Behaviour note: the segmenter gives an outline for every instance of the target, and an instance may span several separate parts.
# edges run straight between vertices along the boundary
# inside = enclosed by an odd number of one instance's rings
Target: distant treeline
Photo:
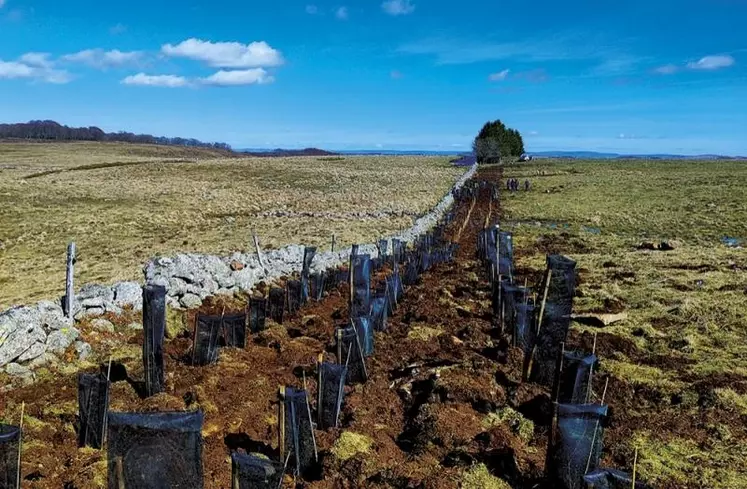
[[[127,132],[107,133],[95,126],[78,128],[70,127],[48,120],[42,121],[37,120],[26,123],[0,124],[0,138],[32,139],[39,140],[74,141],[101,141],[180,146],[208,148],[232,151],[231,146],[226,143],[206,143],[193,138],[167,137],[159,137],[146,134],[136,134]]]

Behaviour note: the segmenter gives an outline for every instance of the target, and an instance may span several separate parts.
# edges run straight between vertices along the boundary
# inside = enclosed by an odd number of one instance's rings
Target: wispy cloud
[[[228,71],[222,70],[206,78],[200,79],[201,83],[206,85],[223,86],[235,86],[259,84],[268,84],[274,82],[274,77],[270,76],[267,71],[261,68],[256,68],[252,69]]]
[[[633,72],[647,58],[626,54],[619,53],[621,54],[610,53],[608,58],[601,61],[601,63],[592,69],[591,74],[600,76],[623,75]]]
[[[307,5],[305,8],[306,13],[310,15],[314,15],[318,13],[318,9],[316,5]]]
[[[459,39],[437,38],[426,39],[401,45],[397,48],[397,52],[402,54],[434,56],[438,65],[463,64],[499,60],[514,59],[526,62],[536,62],[566,60],[596,60],[603,61],[621,56],[618,48],[606,45],[601,39],[589,39],[579,33],[567,32],[555,35],[547,35],[537,34],[531,39],[521,41],[491,42]]]
[[[735,64],[735,59],[729,55],[710,55],[702,58],[697,61],[691,62],[687,64],[687,68],[694,70],[716,70],[729,67]]]
[[[70,82],[72,77],[67,71],[54,68],[54,64],[50,61],[48,53],[27,53],[20,57],[18,61],[7,61],[0,60],[0,79],[26,79],[48,83],[57,84],[64,84]]]
[[[123,52],[119,50],[104,51],[103,49],[88,49],[75,53],[62,56],[61,60],[73,63],[81,63],[97,69],[102,69],[132,65],[136,65],[142,60],[144,53],[140,51]]]
[[[384,12],[392,16],[396,16],[412,14],[415,10],[415,5],[412,4],[410,0],[385,0],[381,6]]]
[[[335,17],[339,20],[346,20],[349,18],[349,14],[348,9],[346,6],[342,6],[338,8],[337,8],[335,12]]]
[[[493,82],[506,80],[509,74],[510,70],[509,69],[505,69],[499,72],[490,74],[488,78],[490,80],[488,81],[493,81]]]
[[[176,45],[166,44],[162,46],[161,51],[165,55],[173,57],[181,57],[204,62],[211,67],[244,69],[249,68],[278,66],[283,64],[284,60],[281,53],[264,41],[253,42],[249,44],[244,44],[237,42],[214,42],[191,38]]]
[[[127,30],[127,26],[124,25],[120,23],[119,23],[109,28],[109,33],[112,35],[119,35],[125,33]]]
[[[549,76],[545,69],[541,68],[518,73],[514,76],[519,79],[523,79],[529,82],[534,83],[541,83],[545,82],[549,80]]]
[[[403,78],[403,74],[399,71],[398,70],[394,70],[390,72],[390,77],[393,79],[399,79]]]
[[[146,86],[176,88],[189,86],[190,82],[185,77],[172,75],[148,75],[144,73],[138,73],[138,74],[126,77],[120,82],[125,85]]]
[[[677,65],[671,64],[660,66],[654,69],[654,73],[661,75],[669,75],[677,73],[681,69]]]

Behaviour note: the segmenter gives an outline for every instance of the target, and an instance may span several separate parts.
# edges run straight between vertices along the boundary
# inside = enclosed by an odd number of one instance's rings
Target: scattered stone
[[[77,341],[74,345],[79,361],[83,361],[89,358],[92,353],[92,349],[91,345],[86,342],[81,341]]]
[[[45,343],[47,336],[41,324],[40,314],[38,309],[27,307],[19,307],[11,309],[0,314],[0,338],[4,338],[0,345],[0,367],[1,367],[15,360],[25,352],[31,348],[36,342]]]
[[[27,366],[31,369],[36,369],[47,365],[59,363],[59,358],[50,352],[46,352],[40,356],[29,362]]]
[[[143,329],[143,325],[137,322],[132,322],[134,323],[130,323],[127,327],[127,329],[132,330],[141,330]]]
[[[232,271],[239,271],[244,269],[245,265],[237,260],[233,260],[230,264],[230,267]]]
[[[84,300],[91,299],[100,299],[104,302],[112,302],[114,299],[114,291],[109,287],[99,284],[87,284],[82,287],[76,298],[81,304]]]
[[[46,344],[47,350],[58,355],[64,353],[67,348],[79,337],[80,333],[76,328],[70,327],[72,328],[64,328],[60,330],[52,332],[47,338]]]
[[[98,331],[114,333],[115,329],[113,323],[103,318],[97,318],[90,323],[93,328]]]

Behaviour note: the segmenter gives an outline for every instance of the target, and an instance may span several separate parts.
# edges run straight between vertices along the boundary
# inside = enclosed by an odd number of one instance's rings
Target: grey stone
[[[44,343],[47,336],[41,324],[41,316],[37,308],[25,307],[17,307],[4,312],[0,314],[0,367],[12,362],[38,342]]]
[[[219,289],[219,285],[216,281],[211,278],[207,277],[209,278],[206,278],[203,284],[203,288],[209,296],[213,294]]]
[[[83,309],[78,312],[75,316],[75,321],[81,321],[88,318],[93,318],[102,316],[105,312],[105,309],[102,307],[95,307],[93,308]]]
[[[41,325],[48,330],[57,330],[74,325],[73,324],[73,320],[66,317],[65,316],[61,306],[49,301],[41,301],[36,306],[36,308],[39,312]]]
[[[23,363],[37,358],[45,353],[47,348],[45,343],[37,342],[32,345],[31,347],[18,357],[17,362]]]
[[[173,277],[168,280],[169,287],[168,285],[168,294],[172,296],[179,296],[184,295],[187,291],[187,283],[183,280],[179,278]]]
[[[47,365],[51,365],[59,363],[59,358],[50,352],[46,352],[40,356],[29,362],[27,366],[31,369],[36,369],[43,366]]]
[[[120,282],[113,287],[114,295],[114,304],[119,307],[131,306],[135,310],[142,310],[142,288],[138,282]]]
[[[103,318],[98,318],[91,321],[91,325],[95,330],[105,332],[109,332],[113,333],[115,330],[113,323]]]
[[[29,368],[16,363],[10,363],[5,366],[5,372],[12,377],[19,379],[25,384],[32,383],[35,377],[33,372]]]
[[[108,302],[104,304],[104,309],[106,313],[111,313],[118,316],[119,315],[123,314],[123,309],[115,304],[114,302]]]
[[[134,330],[141,330],[143,329],[143,325],[137,322],[132,322],[134,323],[130,323],[127,327],[127,329]]]
[[[71,327],[52,332],[47,338],[46,346],[48,351],[59,355],[65,352],[65,351],[80,335],[79,330]]]
[[[221,288],[215,292],[215,295],[228,296],[232,296],[235,294],[234,293],[231,289]]]
[[[108,301],[110,302],[114,300],[114,291],[110,287],[103,285],[93,283],[95,284],[87,284],[82,287],[76,297],[81,302],[87,299],[92,299],[99,298],[104,301]]]
[[[80,300],[80,303],[83,308],[91,308],[104,307],[105,301],[104,297],[94,297]]]
[[[180,300],[181,303],[185,308],[190,309],[199,307],[202,303],[202,299],[198,296],[191,294],[185,294]]]
[[[92,352],[91,345],[85,342],[81,341],[77,341],[74,345],[79,361],[83,361],[87,359],[91,356]]]

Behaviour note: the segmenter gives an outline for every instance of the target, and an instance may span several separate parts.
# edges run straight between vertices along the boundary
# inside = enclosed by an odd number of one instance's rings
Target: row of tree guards
[[[374,354],[374,331],[386,331],[388,317],[395,311],[408,285],[414,284],[432,265],[452,259],[457,247],[444,239],[443,231],[454,215],[449,212],[431,232],[418,239],[409,251],[404,242],[393,238],[391,251],[386,240],[378,242],[378,257],[358,253],[358,247],[354,245],[348,266],[315,273],[309,272],[317,248],[305,247],[301,276],[287,281],[284,287],[272,287],[266,297],[252,297],[244,312],[218,315],[198,315],[195,320],[190,360],[193,365],[202,366],[218,362],[220,347],[245,347],[248,336],[266,329],[266,318],[282,324],[286,314],[295,314],[306,302],[322,300],[325,292],[343,286],[349,289],[349,321],[336,328],[334,333],[335,361],[325,361],[323,354],[318,357],[316,404],[312,406],[305,376],[301,387],[281,386],[278,393],[279,458],[274,460],[239,452],[232,453],[232,489],[280,488],[285,472],[299,478],[318,467],[318,458],[314,428],[322,430],[338,427],[346,386],[366,382],[368,378],[367,358]],[[78,380],[79,420],[78,445],[108,450],[108,489],[202,488],[202,412],[115,413],[109,411],[110,363],[105,373],[80,373]],[[165,390],[164,343],[166,324],[166,290],[164,286],[148,285],[143,288],[143,352],[145,395],[152,396]],[[0,425],[0,489],[20,489],[21,426]],[[383,270],[386,265],[392,272],[372,287],[372,273]]]
[[[492,287],[492,300],[494,327],[498,328],[500,334],[510,338],[512,346],[520,348],[524,354],[522,374],[523,381],[529,381],[543,385],[550,389],[554,409],[549,437],[546,464],[546,475],[551,486],[564,489],[644,489],[648,486],[636,480],[634,467],[633,476],[618,470],[600,467],[603,444],[604,429],[608,422],[608,406],[604,403],[607,387],[606,382],[599,402],[592,402],[592,389],[594,374],[600,363],[595,353],[596,338],[592,352],[566,350],[565,344],[570,324],[573,298],[575,291],[575,261],[560,255],[547,255],[546,270],[541,283],[536,289],[517,278],[514,269],[512,233],[501,231],[499,225],[483,228],[478,237],[477,253]],[[472,195],[462,195],[464,200]]]

